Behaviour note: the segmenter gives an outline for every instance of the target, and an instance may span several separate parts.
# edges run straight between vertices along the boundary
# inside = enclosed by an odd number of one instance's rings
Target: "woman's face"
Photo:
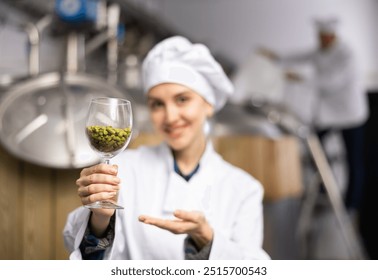
[[[319,35],[318,33],[320,47],[321,49],[326,50],[333,46],[336,40],[336,35],[332,33],[329,33],[319,32]]]
[[[203,128],[206,118],[213,114],[213,107],[198,94],[187,87],[178,84],[170,83],[164,83],[151,88],[148,94],[148,108],[149,106],[152,121],[157,132],[161,134],[170,147],[175,151],[181,151],[187,149],[193,145],[202,144],[205,139]]]

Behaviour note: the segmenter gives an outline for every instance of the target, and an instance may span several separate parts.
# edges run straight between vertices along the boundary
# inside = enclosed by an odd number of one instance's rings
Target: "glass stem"
[[[104,163],[109,165],[110,164],[110,160],[109,159],[105,159],[104,162]]]

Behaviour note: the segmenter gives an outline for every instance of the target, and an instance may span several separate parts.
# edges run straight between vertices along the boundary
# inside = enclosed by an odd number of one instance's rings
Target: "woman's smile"
[[[167,126],[164,128],[164,132],[170,137],[168,138],[175,139],[181,137],[185,132],[186,128],[190,127],[189,126],[188,124],[183,124],[181,125]]]

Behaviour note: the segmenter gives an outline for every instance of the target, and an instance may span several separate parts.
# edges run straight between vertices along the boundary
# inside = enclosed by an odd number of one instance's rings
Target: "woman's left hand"
[[[179,219],[173,220],[161,219],[143,215],[139,216],[139,221],[144,222],[142,223],[153,225],[158,227],[169,231],[175,234],[186,234],[190,235],[200,250],[213,239],[213,231],[206,219],[203,213],[196,211],[191,211],[177,210],[172,214]]]

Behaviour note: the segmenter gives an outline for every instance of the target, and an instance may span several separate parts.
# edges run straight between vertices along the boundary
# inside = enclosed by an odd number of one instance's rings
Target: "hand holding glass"
[[[130,101],[123,99],[103,97],[101,98],[95,98],[91,100],[86,125],[86,134],[89,140],[91,146],[100,156],[106,164],[110,164],[110,159],[121,152],[126,148],[130,141],[132,130],[132,110]],[[90,208],[124,209],[122,207],[110,201],[98,201],[84,206]]]

